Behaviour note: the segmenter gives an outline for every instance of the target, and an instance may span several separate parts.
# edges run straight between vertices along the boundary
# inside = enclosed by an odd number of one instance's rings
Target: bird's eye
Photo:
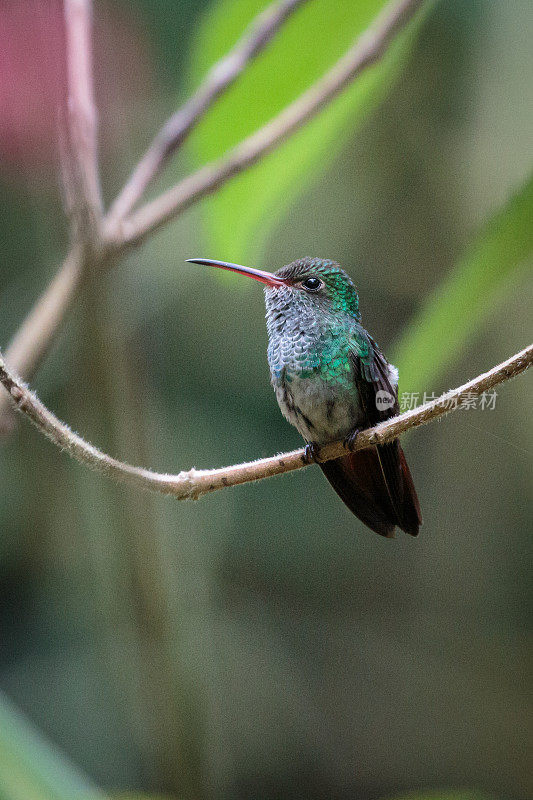
[[[318,291],[324,285],[322,281],[316,277],[312,276],[301,282],[303,288],[309,291],[314,292]]]

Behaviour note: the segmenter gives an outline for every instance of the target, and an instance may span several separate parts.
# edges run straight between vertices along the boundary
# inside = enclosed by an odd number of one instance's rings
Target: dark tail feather
[[[396,440],[391,443],[358,451],[332,461],[321,463],[320,467],[335,490],[351,511],[370,528],[379,534],[388,537],[393,537],[396,524],[407,533],[416,536],[422,521],[419,504],[411,475],[400,443]]]

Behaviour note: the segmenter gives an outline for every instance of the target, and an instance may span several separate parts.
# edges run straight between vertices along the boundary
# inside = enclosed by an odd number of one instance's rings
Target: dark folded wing
[[[372,426],[399,413],[398,392],[397,384],[386,359],[374,341],[368,336],[368,352],[363,354],[352,351],[351,358],[354,378],[368,425]],[[418,500],[411,475],[399,440],[375,447],[381,469],[386,497],[383,509],[391,509],[394,518],[390,520],[411,535],[417,535],[422,519]]]

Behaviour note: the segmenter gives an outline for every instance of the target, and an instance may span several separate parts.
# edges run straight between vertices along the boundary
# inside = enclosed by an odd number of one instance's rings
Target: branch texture
[[[298,469],[308,465],[302,449],[256,461],[213,470],[198,470],[194,468],[175,475],[157,473],[121,462],[99,450],[84,440],[50,412],[41,402],[8,368],[0,355],[0,381],[8,391],[16,408],[33,422],[40,432],[80,462],[114,479],[141,489],[174,496],[178,499],[194,499],[221,488],[238,485]],[[435,400],[364,431],[358,435],[353,449],[357,450],[392,440],[409,430],[422,425],[461,407],[462,400],[467,401],[524,372],[533,363],[533,344],[507,360],[463,385],[445,393]],[[343,455],[346,451],[342,442],[335,442],[322,447],[316,460],[326,461]]]
[[[319,112],[368,67],[380,60],[394,37],[413,17],[425,0],[401,0],[387,6],[368,30],[357,39],[353,45],[322,78],[262,128],[244,140],[225,156],[216,162],[205,166],[138,210],[113,228],[107,227],[107,235],[115,247],[138,244],[146,236],[236,175],[252,165],[300,128]]]

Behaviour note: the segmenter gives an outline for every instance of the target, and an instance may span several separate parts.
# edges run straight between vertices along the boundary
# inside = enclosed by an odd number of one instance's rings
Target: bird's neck
[[[347,352],[349,332],[351,325],[328,314],[314,314],[292,315],[279,310],[274,310],[267,312],[267,324],[269,336],[269,345],[268,354],[271,371],[274,379],[282,375],[298,375],[302,377],[320,377],[324,371],[330,370],[333,362],[337,361],[341,369],[340,361]]]

